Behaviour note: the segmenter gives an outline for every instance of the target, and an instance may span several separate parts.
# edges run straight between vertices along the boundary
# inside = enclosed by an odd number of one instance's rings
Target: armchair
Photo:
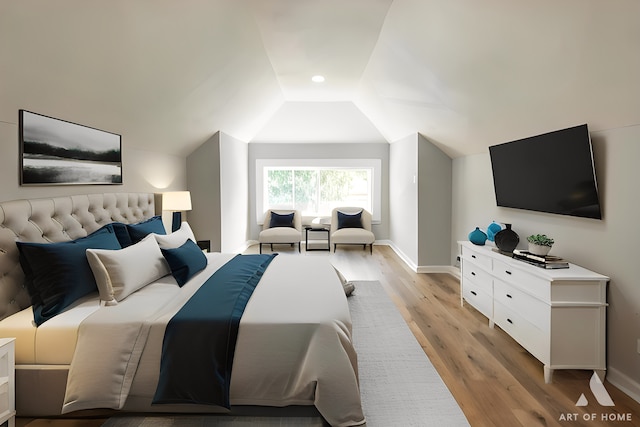
[[[351,244],[362,245],[365,250],[367,245],[370,245],[370,253],[372,253],[373,244],[375,240],[375,236],[371,229],[371,214],[365,209],[353,207],[342,207],[333,209],[332,214],[330,236],[331,234],[331,241],[334,245],[334,253],[338,244]]]
[[[263,226],[263,230],[259,234],[260,253],[262,253],[262,244],[270,244],[272,252],[274,244],[289,244],[292,246],[297,242],[299,252],[301,251],[302,229],[302,219],[299,211],[295,210],[268,210],[265,215]]]

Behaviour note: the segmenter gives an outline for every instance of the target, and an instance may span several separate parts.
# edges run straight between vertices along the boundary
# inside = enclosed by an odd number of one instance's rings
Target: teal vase
[[[494,221],[487,227],[487,238],[488,240],[493,242],[495,238],[495,234],[501,231],[502,230],[502,226]]]
[[[484,245],[487,239],[487,235],[481,230],[477,227],[469,234],[468,238],[473,244],[481,246]]]

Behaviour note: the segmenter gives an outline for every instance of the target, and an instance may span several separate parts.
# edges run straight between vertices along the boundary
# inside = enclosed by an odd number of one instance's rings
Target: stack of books
[[[533,254],[527,251],[521,250],[513,250],[513,256],[514,258],[542,268],[549,269],[554,269],[569,268],[569,263],[564,259],[556,256],[550,255],[542,256]]]

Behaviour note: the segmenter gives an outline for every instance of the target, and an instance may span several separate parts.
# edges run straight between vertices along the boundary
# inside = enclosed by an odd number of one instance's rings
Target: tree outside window
[[[308,168],[271,167],[265,168],[266,178],[264,182],[267,208],[276,209],[296,209],[301,211],[302,215],[315,216],[328,216],[333,208],[341,206],[354,206],[364,208],[371,212],[373,185],[372,181],[373,171],[368,168]]]

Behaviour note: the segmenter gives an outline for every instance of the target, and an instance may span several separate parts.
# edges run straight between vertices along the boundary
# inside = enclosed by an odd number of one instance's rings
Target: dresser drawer
[[[545,364],[549,364],[549,334],[542,331],[518,314],[496,301],[494,304],[494,322],[502,329],[540,361]]]
[[[475,264],[491,272],[492,264],[492,258],[487,254],[483,253],[479,250],[475,250],[471,248],[463,246],[462,249],[462,253],[463,257],[467,258]]]
[[[479,267],[475,264],[467,260],[463,260],[463,277],[465,281],[471,281],[476,285],[481,288],[490,295],[492,294],[492,286],[493,278],[491,274]]]
[[[493,314],[493,300],[490,294],[483,291],[480,287],[476,286],[473,282],[465,281],[463,289],[463,295],[465,300],[471,305],[488,318],[491,319]]]
[[[550,328],[550,306],[530,295],[500,280],[496,279],[493,286],[494,292],[494,297],[495,301],[500,303],[512,311],[519,314],[526,320],[544,332],[549,332]]]
[[[495,277],[507,283],[512,284],[525,290],[529,293],[536,296],[545,302],[550,302],[550,281],[544,279],[530,274],[525,271],[498,260],[494,260],[492,271]],[[539,267],[530,267],[534,269]],[[516,262],[520,261],[512,261]]]

